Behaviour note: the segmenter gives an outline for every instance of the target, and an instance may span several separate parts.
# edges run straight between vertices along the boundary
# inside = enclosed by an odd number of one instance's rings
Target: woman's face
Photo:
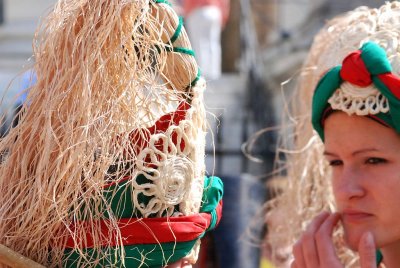
[[[347,243],[353,249],[357,249],[358,242],[362,234],[366,231],[371,231],[378,247],[400,244],[400,136],[392,129],[384,126],[369,118],[358,116],[349,116],[342,112],[335,112],[325,120],[325,155],[332,168],[332,179],[333,191],[336,201],[338,210],[341,214]]]

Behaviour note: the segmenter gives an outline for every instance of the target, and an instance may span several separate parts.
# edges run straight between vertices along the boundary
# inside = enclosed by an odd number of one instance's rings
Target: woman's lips
[[[341,216],[342,216],[342,220],[347,223],[358,223],[363,222],[367,220],[373,216],[373,214],[367,213],[362,211],[354,210],[343,210]]]

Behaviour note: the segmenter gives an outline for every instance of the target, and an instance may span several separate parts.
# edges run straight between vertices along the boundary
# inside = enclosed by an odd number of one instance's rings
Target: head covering
[[[399,49],[398,45],[399,23],[392,20],[398,20],[398,2],[383,5],[379,10],[371,9],[369,14],[360,14],[361,23],[352,29],[350,24],[343,32],[344,37],[340,37],[339,40],[332,40],[328,46],[331,50],[325,51],[325,55],[321,56],[322,60],[332,63],[332,58],[338,57],[338,50],[341,48],[348,53],[341,59],[342,63],[325,70],[315,89],[312,101],[312,125],[323,141],[324,137],[323,125],[325,117],[333,110],[339,110],[351,115],[367,116],[393,128],[400,134],[400,119],[400,79],[398,75],[399,69]],[[355,42],[359,42],[360,47],[351,51],[347,51]],[[353,39],[345,41],[346,36]],[[362,31],[356,34],[357,29]]]
[[[205,232],[214,228],[220,219],[223,193],[222,182],[216,177],[206,178],[204,161],[206,126],[203,92],[206,86],[202,78],[181,19],[166,0],[82,0],[60,0],[39,28],[34,43],[36,83],[29,88],[25,103],[19,115],[19,122],[0,143],[2,162],[0,166],[0,243],[47,267],[162,267],[185,257],[196,260],[201,238]]]
[[[393,74],[391,66],[388,60],[384,49],[372,41],[368,41],[358,50],[349,54],[343,61],[342,65],[331,68],[321,79],[316,88],[313,98],[312,122],[315,129],[323,140],[324,136],[323,127],[323,122],[328,106],[335,110],[340,110],[350,114],[354,114],[362,116],[369,115],[374,115],[400,133],[400,121],[395,119],[400,117],[400,78]]]

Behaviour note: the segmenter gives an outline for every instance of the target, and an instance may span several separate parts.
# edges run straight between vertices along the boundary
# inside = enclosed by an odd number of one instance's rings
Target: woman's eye
[[[372,158],[368,158],[366,161],[367,164],[378,164],[385,163],[388,161],[382,158],[370,157]]]
[[[331,160],[330,162],[329,160],[329,165],[332,166],[338,166],[342,165],[343,162],[340,160]]]

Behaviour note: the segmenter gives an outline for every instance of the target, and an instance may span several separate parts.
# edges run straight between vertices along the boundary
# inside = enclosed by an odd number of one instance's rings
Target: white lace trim
[[[148,142],[148,146],[139,153],[135,162],[137,175],[144,175],[149,181],[146,183],[139,183],[135,180],[132,181],[133,189],[133,199],[134,205],[141,213],[145,218],[155,214],[159,217],[175,215],[176,206],[179,206],[179,214],[183,215],[187,215],[198,212],[200,207],[203,189],[203,183],[205,172],[204,158],[205,146],[205,114],[203,104],[203,92],[205,88],[205,84],[204,80],[200,80],[196,86],[192,88],[193,96],[191,107],[186,113],[185,119],[180,121],[178,125],[171,125],[165,132],[152,135]],[[139,202],[141,196],[151,197],[151,200],[145,204]]]
[[[371,85],[367,87],[358,87],[348,82],[344,82],[339,89],[337,89],[333,95],[329,98],[328,102],[334,110],[340,110],[345,112],[350,115],[353,114],[364,116],[370,114],[386,113],[389,112],[389,106],[388,101],[374,85]]]

